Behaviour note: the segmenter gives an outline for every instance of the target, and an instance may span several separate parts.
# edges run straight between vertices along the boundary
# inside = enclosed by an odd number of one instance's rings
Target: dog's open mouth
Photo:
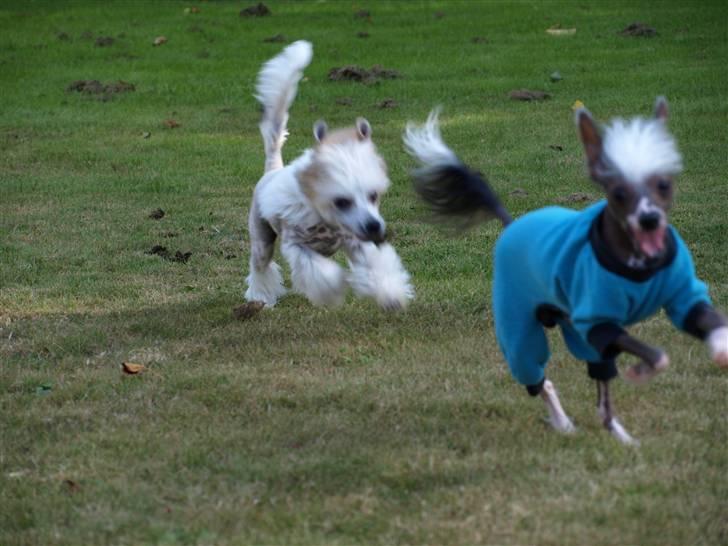
[[[666,226],[660,226],[652,231],[647,231],[640,229],[633,229],[633,236],[639,249],[643,255],[650,259],[656,258],[662,254],[665,249]]]

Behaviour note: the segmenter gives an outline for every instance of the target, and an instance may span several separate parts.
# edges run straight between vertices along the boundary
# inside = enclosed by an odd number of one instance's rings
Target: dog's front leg
[[[392,310],[403,309],[414,296],[414,291],[409,281],[409,274],[404,268],[399,257],[392,246],[386,242],[377,246],[373,243],[351,239],[345,244],[350,266],[349,283],[357,295],[373,297],[383,309]]]
[[[627,380],[635,384],[641,384],[646,383],[669,366],[669,357],[665,352],[658,348],[649,345],[636,338],[631,336],[626,331],[619,335],[615,341],[616,348],[622,351],[638,357],[641,361],[627,369],[625,376]]]
[[[284,241],[281,246],[281,251],[291,267],[292,282],[295,290],[305,295],[313,304],[320,305],[335,306],[343,303],[346,289],[346,281],[343,269],[334,261],[325,257],[302,244],[285,239],[284,234]]]
[[[688,314],[683,325],[683,329],[688,333],[705,341],[710,352],[711,357],[715,363],[724,368],[728,366],[728,319],[721,313],[716,310],[708,303],[702,302],[695,305]]]

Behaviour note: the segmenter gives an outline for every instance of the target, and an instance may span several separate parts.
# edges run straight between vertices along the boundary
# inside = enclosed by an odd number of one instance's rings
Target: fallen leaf
[[[153,42],[153,46],[159,46],[164,44],[169,40],[164,36],[159,36],[155,38]]]
[[[581,108],[583,108],[585,107],[583,102],[577,99],[573,104],[571,108],[572,108],[573,111],[575,111]]]
[[[134,375],[141,373],[145,370],[145,366],[142,364],[127,362],[122,362],[121,366],[122,370],[125,374]]]
[[[64,483],[70,493],[76,493],[80,491],[80,485],[76,482],[73,480],[69,479],[65,479],[63,483]]]
[[[545,92],[541,91],[536,91],[524,89],[519,90],[514,90],[509,93],[509,97],[513,100],[528,101],[539,101],[544,100],[550,98],[551,95]]]
[[[173,119],[168,119],[163,122],[166,127],[170,129],[172,129],[177,128],[181,126],[180,123]]]
[[[554,25],[556,26],[551,27],[546,30],[547,33],[553,36],[562,36],[571,35],[575,34],[576,30],[575,28],[562,28],[558,25]]]
[[[233,317],[237,320],[249,320],[260,312],[264,307],[265,303],[261,301],[250,301],[238,306],[233,309]]]

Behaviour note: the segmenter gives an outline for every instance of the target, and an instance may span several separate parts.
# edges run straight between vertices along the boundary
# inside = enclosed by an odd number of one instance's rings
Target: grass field
[[[727,125],[728,6],[723,2],[347,2],[268,2],[270,17],[239,17],[247,2],[40,2],[3,0],[0,11],[0,544],[67,544],[726,544],[728,540],[728,375],[710,363],[705,349],[659,316],[633,329],[643,338],[669,350],[673,367],[648,386],[614,385],[616,410],[642,447],[625,449],[603,432],[595,414],[593,384],[555,336],[549,372],[580,432],[567,438],[547,429],[543,407],[511,379],[495,343],[488,300],[492,245],[500,229],[489,224],[455,240],[423,220],[424,212],[410,189],[400,135],[407,120],[423,120],[433,105],[442,103],[444,136],[466,161],[486,172],[514,215],[554,202],[579,208],[600,195],[586,178],[570,105],[581,99],[598,119],[650,113],[656,94],[671,100],[671,126],[686,160],[672,220],[693,250],[697,268],[719,306],[728,309]],[[365,115],[389,167],[393,187],[382,203],[395,245],[412,275],[418,297],[405,313],[387,314],[368,301],[349,298],[343,307],[326,311],[293,294],[247,322],[232,319],[231,310],[242,301],[248,252],[245,220],[253,186],[262,172],[263,158],[253,86],[257,70],[284,45],[263,40],[276,35],[313,41],[316,52],[291,113],[287,159],[311,145],[311,125],[319,117],[338,127]],[[373,84],[327,81],[330,68],[349,64],[396,69],[402,77]],[[66,90],[74,80],[132,83],[135,91],[94,94]],[[547,90],[551,100],[527,103],[508,100],[510,89]],[[653,38],[623,37],[618,32],[638,20],[658,30]],[[192,256],[183,264],[147,253],[156,244]],[[120,373],[121,361],[142,362],[147,372],[134,377]],[[552,37],[544,31],[553,25],[577,29],[572,36]],[[160,221],[147,217],[158,206],[167,213]]]

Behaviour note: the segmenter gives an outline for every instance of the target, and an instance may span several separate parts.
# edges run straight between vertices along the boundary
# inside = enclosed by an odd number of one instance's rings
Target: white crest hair
[[[610,126],[606,127],[603,138],[603,149],[606,161],[609,166],[618,170],[627,181],[637,184],[645,181],[648,177],[658,174],[671,175],[679,173],[682,169],[682,160],[674,139],[667,129],[664,122],[659,119],[636,118],[628,122],[622,119],[615,119]]]

